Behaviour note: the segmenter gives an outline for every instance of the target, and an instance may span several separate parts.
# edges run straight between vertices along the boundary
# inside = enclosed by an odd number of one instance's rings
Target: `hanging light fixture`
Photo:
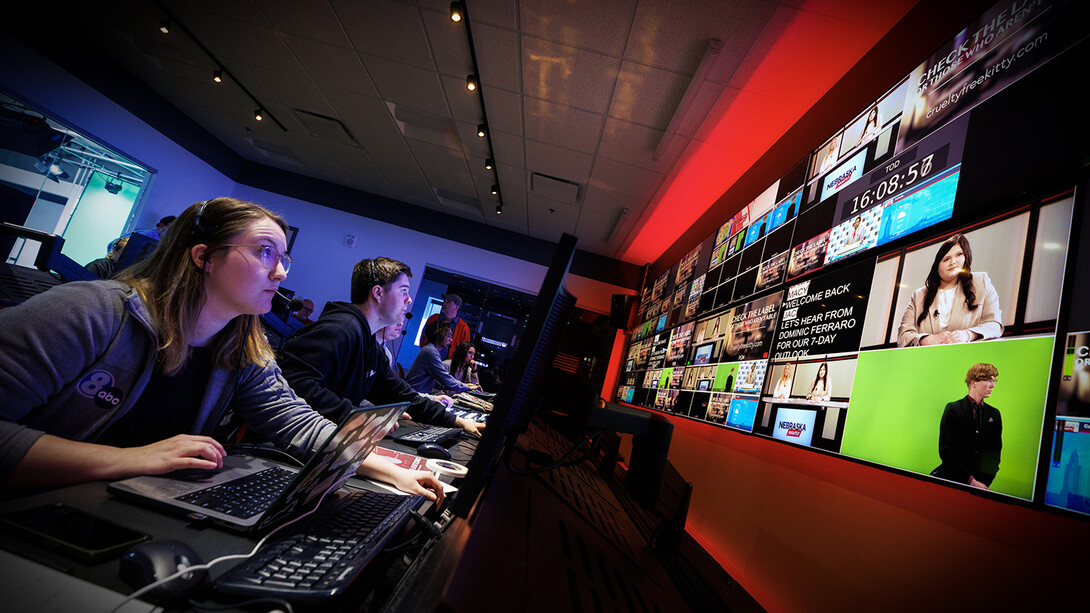
[[[466,79],[466,87],[468,91],[475,91],[478,86],[478,82],[477,75],[473,74],[469,74]]]
[[[169,34],[171,29],[171,20],[168,18],[162,18],[160,22],[159,30],[164,34]]]
[[[215,83],[222,83],[223,79],[223,71],[219,69],[213,70],[212,79]]]
[[[485,161],[484,166],[486,170],[492,170],[494,166],[494,163],[492,158],[486,158]]]
[[[450,19],[454,22],[458,22],[462,21],[464,13],[463,8],[460,2],[452,2],[450,5]]]
[[[487,131],[485,125],[483,124],[478,124],[477,129],[477,136],[481,138],[483,138],[487,135]]]
[[[262,111],[262,109],[255,109],[254,114],[254,119],[259,122],[263,120],[264,119]]]

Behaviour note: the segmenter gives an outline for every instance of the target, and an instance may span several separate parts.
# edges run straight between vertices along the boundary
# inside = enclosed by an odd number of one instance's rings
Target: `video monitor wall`
[[[1090,514],[1090,334],[1090,322],[1066,335],[1061,318],[1072,224],[1080,219],[1073,182],[990,203],[977,200],[988,159],[967,157],[996,127],[974,118],[1002,115],[988,104],[1007,104],[999,94],[1058,54],[1062,19],[1069,2],[1034,4],[1011,16],[1006,5],[997,5],[812,152],[747,207],[721,225],[673,268],[674,285],[660,287],[665,272],[644,291],[642,324],[632,331],[617,396],[627,402],[950,484],[984,488],[1000,495],[1032,502],[1047,492],[1046,504]],[[1000,72],[986,62],[1009,52],[1020,59]],[[1051,457],[1047,488],[1037,477],[1040,458]],[[1062,381],[1052,381],[1060,343],[1065,353]],[[1001,20],[1011,26],[985,36],[980,33]],[[976,59],[957,55],[972,40]],[[1060,400],[1056,416],[1048,409],[1058,387]]]

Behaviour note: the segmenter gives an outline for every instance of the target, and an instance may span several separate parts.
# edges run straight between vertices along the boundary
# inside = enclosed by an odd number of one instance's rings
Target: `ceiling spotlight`
[[[486,128],[484,124],[478,124],[477,129],[477,136],[483,138],[485,137],[487,133]]]
[[[254,119],[259,122],[263,120],[264,118],[261,109],[256,109],[254,112]]]
[[[467,90],[471,91],[475,91],[478,86],[478,80],[476,74],[469,74],[466,79],[466,86]]]
[[[171,21],[168,17],[163,19],[161,19],[159,29],[163,34],[169,34],[171,27]]]
[[[494,166],[494,163],[492,158],[486,158],[485,163],[485,169],[488,170],[492,170]]]
[[[491,189],[491,194],[494,195],[498,195],[499,191],[499,186],[496,184],[492,184]]]
[[[496,205],[495,212],[497,215],[502,214],[502,203],[500,203]]]
[[[218,69],[213,71],[212,80],[216,83],[222,83],[223,79],[223,71]]]
[[[104,189],[111,194],[116,195],[122,190],[123,186],[120,182],[116,183],[108,179],[107,179],[105,183]]]
[[[452,2],[450,6],[450,19],[454,22],[461,22],[464,16],[464,11],[461,2]]]

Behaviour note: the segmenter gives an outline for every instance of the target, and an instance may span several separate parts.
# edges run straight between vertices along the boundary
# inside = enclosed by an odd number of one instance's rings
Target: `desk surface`
[[[150,535],[154,538],[168,538],[187,542],[206,562],[225,555],[251,552],[256,542],[254,538],[222,529],[209,522],[195,522],[186,518],[162,513],[109,495],[106,490],[107,481],[96,481],[4,501],[0,506],[0,511],[13,511],[60,502]],[[12,534],[2,532],[2,548],[21,557],[114,591],[129,595],[134,590],[119,578],[119,559],[115,558],[95,564],[85,564]],[[454,458],[469,457],[477,442],[465,439],[457,443],[452,451]],[[231,560],[214,566],[210,572],[214,579],[241,562]],[[355,478],[349,481],[349,486],[380,491],[387,491],[364,480]],[[387,440],[382,441],[382,446],[412,454],[415,449]],[[353,603],[352,610],[368,610],[357,603]]]

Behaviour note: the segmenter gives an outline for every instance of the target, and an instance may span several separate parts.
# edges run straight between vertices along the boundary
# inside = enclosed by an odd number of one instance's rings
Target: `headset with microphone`
[[[276,294],[283,299],[288,302],[288,306],[289,312],[294,312],[300,310],[304,305],[304,301],[298,297],[290,298],[290,299],[278,289],[276,290]]]

